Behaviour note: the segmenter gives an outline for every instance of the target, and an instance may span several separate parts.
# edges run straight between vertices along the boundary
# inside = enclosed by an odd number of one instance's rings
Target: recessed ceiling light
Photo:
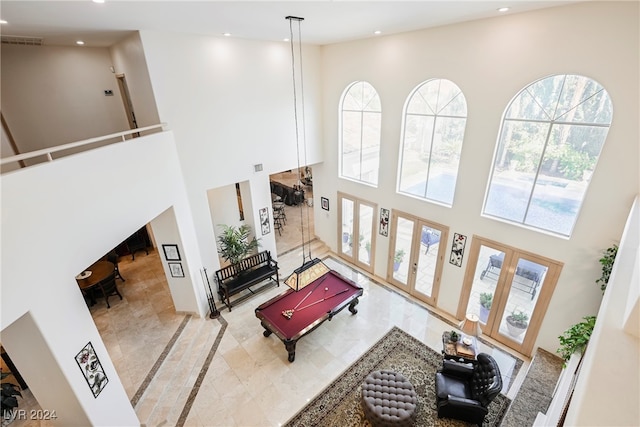
[[[91,0],[95,3],[103,3],[106,1],[104,0]]]
[[[291,40],[288,38],[284,38],[283,40],[284,42],[288,42]]]
[[[497,10],[497,11],[503,13],[509,11],[510,8],[508,7],[502,7],[498,9]]]
[[[78,45],[84,45],[85,43],[85,42],[81,40],[77,40],[76,43]]]
[[[377,31],[374,31],[375,36],[376,35],[380,35],[382,32],[379,30],[375,30]]]
[[[223,36],[227,37],[231,36],[231,33],[226,32],[222,34],[224,35]]]
[[[0,24],[6,24],[9,23],[5,20],[0,20]]]

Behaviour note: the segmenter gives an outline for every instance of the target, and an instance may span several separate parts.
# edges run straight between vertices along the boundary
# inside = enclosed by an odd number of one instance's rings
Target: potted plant
[[[506,317],[507,327],[508,331],[511,336],[517,337],[523,334],[528,327],[528,322],[529,318],[528,314],[523,311],[519,309],[514,309],[511,314]]]
[[[219,252],[222,258],[229,263],[234,264],[239,262],[252,252],[257,249],[259,245],[259,241],[254,237],[250,239],[251,229],[249,225],[244,224],[238,227],[233,226],[221,225],[222,233],[218,236]]]
[[[365,249],[367,253],[367,259],[370,264],[370,259],[371,243],[370,241],[366,241],[365,244]]]
[[[596,283],[599,284],[602,291],[604,293],[614,264],[618,249],[618,246],[614,244],[613,246],[606,249],[603,253],[603,257],[599,261],[602,266],[602,274],[600,278],[596,280]]]
[[[22,397],[19,388],[16,384],[5,382],[1,382],[1,407],[3,419],[3,426],[12,422],[16,415],[15,407],[16,409],[18,406],[18,402],[16,396]],[[2,372],[0,376],[2,381],[11,374],[9,373]]]
[[[559,336],[560,346],[556,351],[564,360],[565,367],[566,364],[574,353],[583,353],[587,345],[596,322],[596,316],[588,316],[583,317],[583,321],[572,326],[563,333],[563,335]]]
[[[406,253],[403,249],[397,249],[395,253],[394,258],[394,262],[393,271],[396,272],[399,268],[399,267],[403,260]]]
[[[492,306],[493,293],[481,293],[479,298],[480,302],[480,310],[479,317],[481,322],[485,324],[487,322],[490,310]]]
[[[457,343],[460,337],[458,333],[456,331],[452,330],[451,331],[449,334],[449,341],[454,342],[452,343]]]

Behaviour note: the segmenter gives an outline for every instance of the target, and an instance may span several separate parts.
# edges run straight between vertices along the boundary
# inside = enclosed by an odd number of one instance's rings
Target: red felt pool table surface
[[[289,353],[289,362],[295,357],[295,342],[300,338],[314,329],[326,320],[330,320],[334,315],[347,306],[353,314],[357,313],[354,307],[358,303],[358,299],[363,293],[363,289],[351,280],[332,270],[331,270],[301,290],[296,292],[290,289],[257,307],[255,312],[265,330],[264,335],[276,334],[285,344]],[[286,310],[294,310],[291,318],[287,318],[282,313]]]

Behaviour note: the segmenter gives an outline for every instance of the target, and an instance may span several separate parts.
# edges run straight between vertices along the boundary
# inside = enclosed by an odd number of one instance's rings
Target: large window
[[[613,117],[610,97],[601,85],[586,77],[575,75],[556,75],[538,81],[523,89],[512,101],[505,112],[494,157],[494,163],[483,210],[485,215],[570,237]]]
[[[343,96],[341,106],[341,142],[340,173],[341,177],[355,180],[377,186],[378,180],[381,125],[381,108],[379,96],[373,86],[366,82],[355,82],[348,87]]]
[[[400,162],[400,173],[398,187],[399,192],[446,205],[452,207],[460,157],[466,124],[467,111],[466,100],[458,87],[450,81],[442,79],[433,79],[417,87],[406,102]]]

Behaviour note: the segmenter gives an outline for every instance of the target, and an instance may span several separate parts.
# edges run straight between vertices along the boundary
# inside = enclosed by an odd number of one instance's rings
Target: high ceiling
[[[8,23],[1,26],[2,36],[21,36],[42,37],[44,45],[72,45],[80,38],[89,46],[109,46],[136,30],[154,30],[219,36],[228,31],[232,37],[247,39],[280,41],[289,35],[289,24],[284,18],[290,15],[306,18],[301,27],[302,42],[321,45],[372,37],[374,31],[379,30],[385,35],[497,16],[499,7],[510,6],[509,14],[579,2],[575,0],[564,1],[520,0],[488,1],[348,1],[332,0],[310,1],[137,1],[107,0],[101,4],[86,0],[60,1],[1,1],[0,17]]]

